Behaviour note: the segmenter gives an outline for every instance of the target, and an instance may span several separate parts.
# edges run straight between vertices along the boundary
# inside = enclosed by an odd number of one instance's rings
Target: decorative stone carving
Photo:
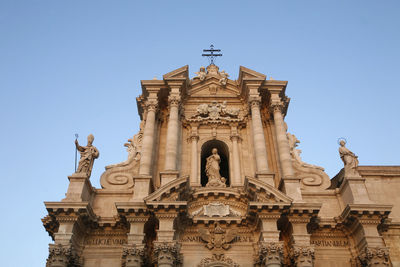
[[[74,250],[71,246],[67,246],[59,244],[50,244],[49,247],[49,255],[46,263],[46,267],[77,267],[82,266],[80,263],[79,258]]]
[[[214,249],[220,250],[221,249],[227,250],[232,246],[228,243],[230,243],[234,240],[237,235],[237,231],[235,230],[226,230],[222,228],[218,222],[216,222],[216,223],[207,230],[208,229],[199,229],[200,236],[203,241],[207,242],[206,247],[211,250]]]
[[[360,176],[357,170],[358,164],[359,164],[358,157],[352,152],[349,149],[345,147],[346,142],[344,140],[340,140],[340,144],[339,153],[342,160],[344,164],[345,176],[349,177],[354,176],[358,177]]]
[[[212,148],[212,153],[213,154],[208,157],[207,157],[205,170],[208,178],[208,182],[205,187],[226,187],[226,178],[222,177],[221,176],[219,170],[220,170],[220,166],[219,165],[221,160],[220,157],[217,152],[218,152],[216,148]]]
[[[313,267],[314,265],[314,257],[315,259],[314,252],[314,248],[310,246],[302,246],[294,245],[291,250],[290,253],[291,259],[293,263],[294,263],[296,267]]]
[[[140,267],[143,265],[144,259],[143,260],[144,254],[144,250],[143,248],[139,248],[135,246],[128,246],[123,248],[122,261],[122,267]]]
[[[261,265],[262,266],[274,267],[281,266],[281,265],[283,258],[283,243],[279,242],[279,243],[270,242],[272,243],[261,242],[259,248],[259,257],[258,261]]]
[[[199,216],[216,217],[236,216],[241,216],[243,215],[239,212],[231,208],[230,206],[220,202],[213,202],[206,205],[202,205],[204,206],[198,209],[193,212],[192,212],[191,216]]]
[[[205,67],[202,66],[202,68],[201,66],[199,72],[195,72],[196,76],[192,79],[199,79],[200,81],[204,81],[206,77],[207,74],[205,70]]]
[[[288,140],[290,149],[290,153],[292,158],[292,163],[295,173],[295,177],[301,178],[301,182],[304,189],[326,189],[330,184],[330,179],[328,175],[324,172],[324,168],[314,165],[303,162],[300,155],[301,151],[300,149],[297,149],[297,147],[300,142],[295,135],[288,132],[287,135]]]
[[[76,171],[76,173],[82,173],[86,174],[87,177],[90,177],[94,162],[94,160],[98,158],[99,156],[99,152],[96,147],[92,145],[92,144],[94,140],[94,137],[91,133],[87,138],[88,141],[87,146],[80,146],[77,139],[75,141],[76,149],[80,152],[81,158],[80,158],[78,167]]]
[[[366,247],[358,257],[360,262],[362,266],[363,266],[385,267],[390,266],[389,259],[389,252],[388,248],[380,247]]]
[[[100,181],[102,188],[109,189],[127,189],[132,188],[134,184],[133,179],[134,175],[138,174],[139,170],[139,165],[141,156],[141,152],[143,135],[144,121],[141,121],[140,128],[139,132],[130,139],[128,139],[128,143],[125,143],[124,146],[127,147],[128,157],[126,161],[117,164],[109,165],[105,167],[106,171],[102,175]]]
[[[158,267],[167,267],[180,266],[182,259],[181,261],[180,249],[179,245],[177,243],[173,243],[163,242],[161,243],[155,242],[154,246],[153,257],[154,261],[156,262]]]
[[[215,123],[223,121],[227,123],[232,122],[239,122],[243,120],[243,116],[240,116],[240,109],[232,107],[227,107],[227,101],[223,101],[221,104],[216,101],[212,101],[212,103],[208,104],[200,104],[197,108],[196,113],[186,120],[192,122],[201,122],[206,121],[211,122],[215,122]]]
[[[217,267],[221,266],[222,267],[241,267],[231,259],[223,254],[213,254],[211,258],[209,257],[202,259],[200,263],[197,267],[213,267],[213,266]]]

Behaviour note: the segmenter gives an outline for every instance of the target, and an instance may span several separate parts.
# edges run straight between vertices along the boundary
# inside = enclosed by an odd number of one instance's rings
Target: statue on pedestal
[[[359,163],[358,158],[356,155],[347,148],[345,146],[346,143],[345,140],[340,140],[340,144],[339,153],[342,160],[344,164],[345,176],[360,176],[358,173],[357,168]]]
[[[80,158],[78,167],[76,171],[76,173],[84,173],[89,177],[90,177],[94,162],[94,160],[98,158],[99,157],[99,153],[98,149],[94,146],[92,144],[94,140],[94,137],[91,133],[87,138],[88,141],[87,146],[80,146],[77,139],[75,141],[76,149],[80,152],[81,158]]]
[[[212,148],[212,155],[209,156],[206,161],[206,174],[208,178],[208,182],[205,187],[226,187],[226,183],[225,185],[226,180],[223,176],[222,178],[219,171],[220,170],[220,166],[219,166],[221,159],[216,148]]]

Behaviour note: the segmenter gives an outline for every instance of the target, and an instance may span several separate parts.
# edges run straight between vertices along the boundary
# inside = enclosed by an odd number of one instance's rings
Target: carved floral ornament
[[[389,259],[389,252],[388,248],[380,247],[366,247],[360,254],[358,258],[362,266],[390,266]]]
[[[50,244],[49,247],[49,256],[46,263],[46,267],[51,267],[72,266],[82,266],[79,258],[75,250],[70,246],[65,246],[61,244]]]
[[[212,257],[203,258],[198,266],[199,267],[214,267],[212,266],[219,267],[225,266],[228,267],[241,267],[231,259],[223,254],[213,254]]]

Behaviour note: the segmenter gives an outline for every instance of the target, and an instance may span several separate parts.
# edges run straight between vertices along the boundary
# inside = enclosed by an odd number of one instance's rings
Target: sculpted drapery
[[[216,148],[212,148],[212,154],[207,158],[206,165],[206,174],[208,178],[208,182],[206,186],[209,187],[226,187],[226,179],[220,175],[220,166],[221,159]]]

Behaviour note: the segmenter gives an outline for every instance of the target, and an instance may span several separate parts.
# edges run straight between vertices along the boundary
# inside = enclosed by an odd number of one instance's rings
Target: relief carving
[[[139,165],[141,156],[141,150],[144,126],[144,121],[142,121],[140,125],[140,131],[130,139],[128,139],[128,143],[125,143],[124,146],[127,147],[128,154],[128,158],[126,161],[116,164],[110,165],[105,167],[106,171],[102,175],[100,180],[102,188],[109,189],[128,189],[132,188],[134,184],[133,180],[133,176],[138,173],[139,169]]]
[[[296,148],[300,142],[294,134],[287,133],[287,137],[289,142],[290,152],[292,158],[292,162],[295,173],[295,176],[301,178],[301,182],[305,190],[306,189],[327,189],[330,185],[330,179],[328,175],[324,172],[324,168],[314,165],[303,162],[300,155],[302,150]]]
[[[240,212],[233,209],[230,206],[220,202],[212,202],[207,205],[202,205],[204,206],[200,208],[191,213],[191,216],[202,216],[213,217],[238,216],[242,216]]]
[[[187,121],[192,122],[215,122],[215,123],[224,121],[225,122],[238,122],[243,120],[243,116],[240,116],[240,108],[231,107],[227,107],[227,101],[223,101],[222,103],[218,103],[218,101],[213,101],[209,104],[201,104],[196,108],[196,113],[189,118],[187,118]]]
[[[211,250],[214,249],[220,250],[221,249],[227,250],[232,246],[228,243],[230,243],[234,240],[237,235],[237,231],[232,229],[228,230],[223,229],[217,221],[216,223],[207,230],[208,229],[199,229],[198,231],[202,240],[205,242],[207,242],[206,247]]]
[[[214,267],[212,266],[219,267],[241,267],[231,259],[223,254],[213,254],[211,258],[208,257],[201,260],[200,265],[199,263],[198,267]]]

